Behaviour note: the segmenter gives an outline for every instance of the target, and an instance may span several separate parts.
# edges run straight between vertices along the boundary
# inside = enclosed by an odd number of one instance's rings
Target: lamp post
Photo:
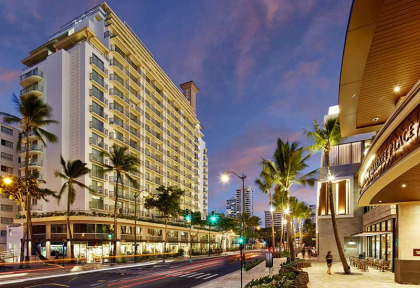
[[[134,238],[134,262],[137,262],[137,199],[140,195],[142,192],[146,192],[147,195],[147,191],[145,190],[143,190],[134,195],[135,201],[135,221]]]
[[[242,239],[240,246],[241,267],[241,288],[242,288],[243,281],[243,277],[242,272],[244,264],[244,256],[243,251],[245,246],[245,242],[243,237],[244,233],[244,229],[245,225],[244,221],[245,221],[244,215],[245,209],[245,182],[246,176],[243,172],[240,177],[237,173],[231,171],[227,171],[222,174],[221,179],[222,182],[226,183],[230,180],[228,174],[232,174],[238,177],[242,182],[242,194],[241,192],[242,202],[241,206],[242,208],[242,213],[241,232],[240,239]]]

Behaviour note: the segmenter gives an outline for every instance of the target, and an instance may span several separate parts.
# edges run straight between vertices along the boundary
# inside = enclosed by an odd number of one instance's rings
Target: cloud
[[[0,82],[5,83],[12,83],[17,81],[20,74],[20,71],[16,70],[10,70],[0,67]]]

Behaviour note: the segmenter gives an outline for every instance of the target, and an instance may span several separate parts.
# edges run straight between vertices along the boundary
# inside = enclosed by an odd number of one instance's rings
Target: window
[[[104,80],[105,79],[94,70],[93,69],[91,74],[92,80],[93,80],[100,84],[102,86],[104,86],[105,85]]]
[[[96,114],[102,117],[104,117],[104,108],[96,103],[97,102],[92,101],[92,104],[91,111]]]
[[[2,146],[6,146],[6,147],[14,149],[13,148],[13,143],[10,141],[4,140],[6,139],[1,139],[1,144]]]
[[[92,133],[92,144],[96,145],[103,148],[104,146],[104,138],[95,133]]]
[[[335,211],[336,215],[346,215],[350,214],[350,180],[343,180],[332,184],[332,187],[335,206]],[[329,196],[327,192],[327,188],[328,182],[324,182],[320,184],[318,214],[320,216],[330,215],[331,211],[329,201]]]
[[[0,235],[2,237],[6,237],[7,235],[7,230],[1,230]]]
[[[97,165],[93,164],[92,163],[92,168],[91,173],[93,177],[95,177],[99,178],[104,179],[104,173],[103,168]]]
[[[102,71],[105,71],[104,64],[104,62],[99,59],[95,54],[92,54],[92,63],[96,66]]]
[[[4,172],[8,173],[9,174],[13,174],[13,168],[7,166],[1,165],[1,171]]]
[[[2,204],[1,205],[1,211],[9,212],[13,212],[13,207],[12,205]]]
[[[6,160],[13,161],[13,156],[12,154],[4,153],[6,152],[1,152],[1,158]]]
[[[103,163],[104,161],[103,153],[100,151],[96,149],[92,148],[92,160]]]
[[[3,126],[1,126],[1,132],[2,132],[8,135],[13,136],[13,129],[8,128]]]
[[[13,218],[11,218],[1,217],[1,224],[12,224],[13,222]]]
[[[66,224],[51,224],[51,233],[67,234],[65,233],[67,233],[67,229]]]
[[[94,117],[92,117],[92,128],[93,128],[99,131],[104,132],[104,124],[103,122],[99,120]]]

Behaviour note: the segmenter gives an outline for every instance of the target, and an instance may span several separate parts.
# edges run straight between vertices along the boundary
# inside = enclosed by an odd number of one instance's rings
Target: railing
[[[94,93],[93,91],[95,90],[91,89],[89,91],[90,96],[92,96],[99,100],[106,105],[108,105],[108,100],[106,99],[105,98],[103,94]]]
[[[96,67],[101,71],[107,75],[108,75],[108,70],[103,66],[104,67],[100,67],[94,60],[93,62],[93,57],[90,57],[90,64],[94,64],[95,66]]]
[[[99,140],[92,137],[89,138],[89,143],[96,146],[106,150],[108,150],[108,145],[106,145],[103,141],[99,141]]]
[[[178,237],[169,237],[168,235],[167,240],[169,242],[179,242],[179,241]]]
[[[37,84],[37,83],[35,84],[34,84],[28,87],[21,90],[20,93],[21,96],[32,91],[35,91],[43,93],[43,87]]]
[[[109,238],[108,233],[74,233],[73,238],[76,239],[97,240],[108,240]]]
[[[119,119],[111,118],[109,120],[109,124],[114,124],[124,129],[125,130],[129,131],[129,129],[128,125],[123,122],[124,121],[119,121]]]
[[[102,78],[100,82],[100,79],[96,79],[96,77],[93,77],[93,73],[90,73],[90,80],[92,80],[99,84],[102,87],[106,90],[108,90],[108,86],[105,82],[103,78]],[[100,77],[102,77],[101,75]]]
[[[122,136],[119,134],[112,132],[110,134],[110,139],[115,139],[120,141],[128,145],[129,143],[129,139],[123,136]]]
[[[109,90],[109,94],[112,95],[117,96],[123,100],[124,102],[129,103],[129,100],[127,96],[126,96],[120,91],[114,88],[112,88]]]
[[[105,119],[106,120],[108,120],[108,115],[104,112],[103,108],[102,110],[96,106],[90,105],[89,108],[90,108],[90,112],[92,112],[101,117]],[[100,105],[99,107],[101,107]]]
[[[34,69],[20,76],[20,80],[22,81],[32,76],[36,76],[43,77],[43,72],[41,71],[37,68]]]
[[[39,145],[34,145],[36,144],[32,145],[29,147],[29,151],[35,151],[42,152],[43,150],[43,146]],[[21,148],[20,152],[22,153],[26,152],[26,148],[25,146]]]
[[[148,240],[146,241],[163,241],[163,236],[150,236],[148,235],[146,239]]]
[[[103,180],[107,180],[108,176],[104,173],[106,172],[100,171],[93,171],[91,170],[89,174],[90,174],[90,177],[95,177]]]
[[[129,112],[121,106],[118,104],[114,103],[110,103],[109,105],[109,109],[111,110],[115,110],[119,112],[124,115],[124,116],[129,117]]]
[[[29,165],[28,165],[29,167],[34,166],[41,166],[43,165],[43,161],[39,160],[31,160],[30,162],[29,160]],[[24,161],[20,163],[20,167],[22,168],[25,167],[26,163],[26,161]]]
[[[121,235],[122,239],[123,240],[130,241],[134,241],[135,238],[134,235],[128,234],[123,234]],[[136,240],[139,241],[143,239],[142,235],[136,235]]]
[[[101,186],[95,186],[97,187],[90,186],[91,192],[93,193],[102,195],[107,196],[108,194],[108,190]]]
[[[90,122],[90,128],[92,128],[105,134],[106,134],[105,132],[106,128],[105,130],[104,126],[102,126],[95,122],[91,121]]]
[[[60,241],[67,240],[67,233],[51,233],[51,237],[50,235],[51,240]]]
[[[99,155],[96,155],[92,153],[90,153],[89,156],[90,161],[94,161],[99,163],[104,164],[104,157]]]
[[[89,208],[91,209],[104,210],[104,203],[102,202],[98,202],[90,201],[89,204]]]

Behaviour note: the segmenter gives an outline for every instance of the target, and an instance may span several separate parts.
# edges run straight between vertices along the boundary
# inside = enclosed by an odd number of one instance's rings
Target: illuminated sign
[[[362,174],[362,179],[363,183],[361,187],[363,191],[377,179],[381,175],[396,163],[414,150],[419,147],[419,131],[420,109],[420,104],[410,113],[392,133],[384,143],[380,147],[375,154],[369,160],[364,172]]]

